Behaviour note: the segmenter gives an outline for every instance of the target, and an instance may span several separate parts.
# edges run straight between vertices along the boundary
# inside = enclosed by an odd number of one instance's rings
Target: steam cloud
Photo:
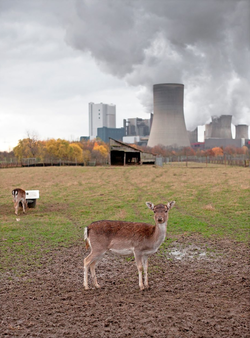
[[[185,87],[185,114],[187,127],[190,131],[198,125],[205,124],[212,115],[233,114],[233,124],[250,124],[250,75],[249,66],[250,54],[249,50],[250,32],[250,0],[212,0],[208,1],[194,0],[104,0],[78,0],[75,9],[67,23],[66,42],[76,49],[91,53],[101,70],[123,79],[131,86],[140,86],[139,97],[147,112],[152,112],[152,85],[158,83],[183,83]]]

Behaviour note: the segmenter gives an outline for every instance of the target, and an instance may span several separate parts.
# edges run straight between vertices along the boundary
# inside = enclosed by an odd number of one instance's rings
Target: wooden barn
[[[110,138],[110,165],[134,165],[151,164],[155,164],[156,159],[156,155],[142,151],[133,146],[131,146],[120,141]]]

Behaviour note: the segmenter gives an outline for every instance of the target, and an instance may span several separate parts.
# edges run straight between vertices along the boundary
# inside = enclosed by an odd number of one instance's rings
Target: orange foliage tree
[[[223,152],[222,148],[218,147],[214,147],[213,149],[212,147],[212,150],[214,154],[214,156],[217,156],[215,157],[219,156],[223,156]]]

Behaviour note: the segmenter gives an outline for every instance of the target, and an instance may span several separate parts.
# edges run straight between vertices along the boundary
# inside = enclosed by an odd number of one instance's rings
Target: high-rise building
[[[90,104],[89,102],[89,130],[90,140],[94,139],[96,138],[98,133],[96,129],[104,127],[111,128],[116,128],[116,106],[112,104],[105,104],[101,103],[97,104],[91,102]]]

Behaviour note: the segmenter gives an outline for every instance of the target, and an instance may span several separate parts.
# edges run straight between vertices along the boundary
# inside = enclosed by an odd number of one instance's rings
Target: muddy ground
[[[175,338],[194,337],[220,338],[225,337],[250,337],[250,326],[249,250],[247,246],[229,241],[209,241],[194,236],[186,238],[182,237],[171,243],[167,253],[151,256],[149,260],[149,276],[150,290],[139,292],[137,270],[134,261],[112,255],[106,255],[97,268],[97,274],[101,289],[84,291],[82,286],[83,278],[82,262],[86,254],[84,245],[59,250],[46,255],[41,268],[28,273],[21,277],[17,277],[11,273],[6,273],[1,277],[0,294],[0,337],[107,337],[171,337]]]

